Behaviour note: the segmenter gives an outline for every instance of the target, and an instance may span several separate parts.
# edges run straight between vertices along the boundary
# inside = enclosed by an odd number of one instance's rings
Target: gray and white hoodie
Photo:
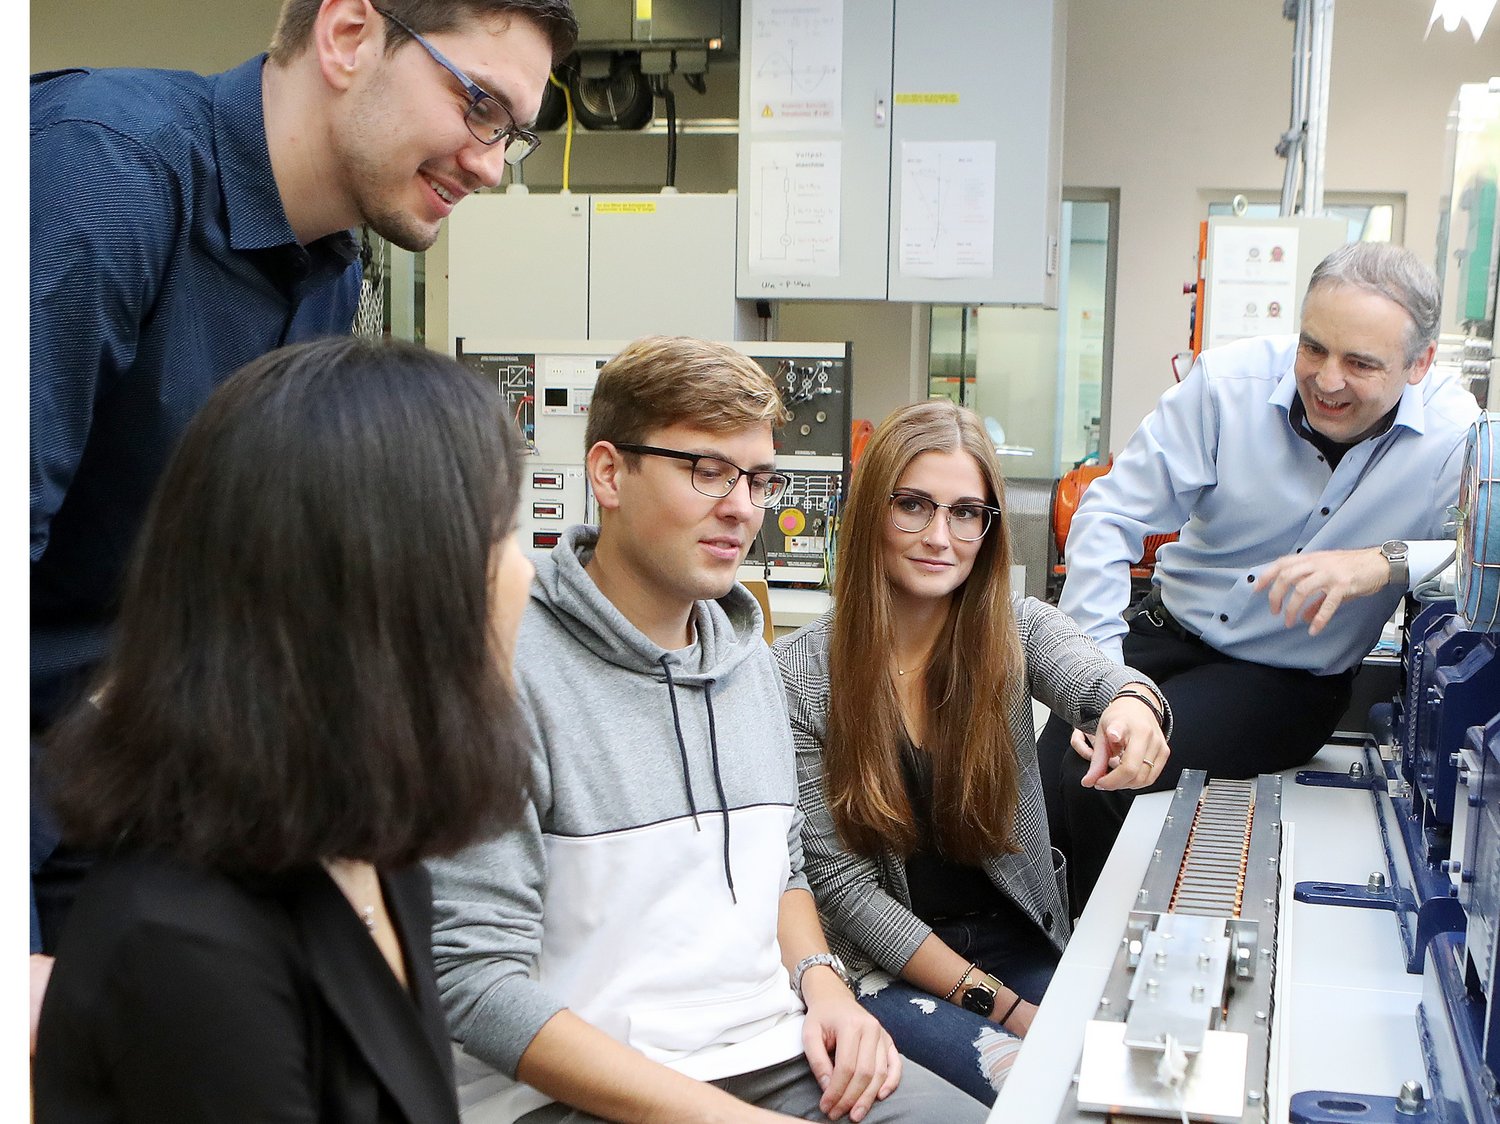
[[[573,527],[551,554],[540,558],[514,657],[522,709],[533,735],[531,797],[520,824],[502,837],[430,864],[434,893],[434,954],[441,995],[457,1045],[462,1102],[484,1104],[466,1120],[511,1120],[549,1101],[543,1094],[513,1080],[520,1057],[544,1023],[563,1007],[643,1054],[697,1079],[748,1073],[801,1054],[802,1010],[781,961],[776,929],[782,893],[804,888],[793,749],[779,674],[761,635],[760,607],[742,587],[693,607],[694,644],[678,652],[660,648],[625,619],[583,571],[599,535],[594,527]]]

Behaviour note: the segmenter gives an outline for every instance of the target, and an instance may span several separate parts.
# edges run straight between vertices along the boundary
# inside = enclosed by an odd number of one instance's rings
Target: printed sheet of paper
[[[843,0],[760,0],[754,7],[748,60],[741,64],[750,66],[750,124],[753,131],[840,131],[843,58]]]
[[[771,273],[786,276],[838,276],[840,268],[840,239],[841,143],[833,142],[754,142],[750,149],[749,268],[753,273]]]
[[[993,277],[994,222],[997,144],[993,141],[968,142],[903,142],[901,156],[901,197],[899,230],[900,272],[903,276],[936,278]]]
[[[1290,332],[1297,317],[1297,259],[1298,231],[1295,227],[1214,225],[1209,304],[1204,347],[1215,347],[1241,338]]]

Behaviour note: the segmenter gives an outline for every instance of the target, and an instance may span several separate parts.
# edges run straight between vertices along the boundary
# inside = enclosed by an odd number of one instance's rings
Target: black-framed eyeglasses
[[[505,163],[516,166],[537,149],[541,142],[536,133],[516,125],[512,112],[500,101],[476,83],[425,38],[392,13],[372,5],[374,11],[402,29],[426,51],[434,61],[455,77],[470,100],[464,119],[467,129],[475,139],[488,146],[503,142]]]
[[[692,463],[691,477],[693,488],[703,495],[718,499],[726,497],[734,490],[741,476],[747,477],[750,501],[757,507],[769,508],[790,484],[789,475],[774,471],[745,469],[719,457],[638,444],[616,443],[614,447],[626,452],[669,458]]]
[[[972,502],[961,502],[953,504],[939,503],[925,496],[905,491],[896,491],[889,495],[891,523],[899,530],[908,533],[918,533],[927,529],[939,508],[946,509],[949,532],[957,539],[968,542],[978,541],[987,533],[994,518],[1000,514],[999,508]]]

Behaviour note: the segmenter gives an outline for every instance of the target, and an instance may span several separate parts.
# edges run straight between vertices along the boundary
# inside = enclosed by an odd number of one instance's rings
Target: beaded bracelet
[[[943,998],[945,1002],[951,1001],[954,997],[967,981],[971,972],[978,966],[977,962],[971,962],[955,984]]]

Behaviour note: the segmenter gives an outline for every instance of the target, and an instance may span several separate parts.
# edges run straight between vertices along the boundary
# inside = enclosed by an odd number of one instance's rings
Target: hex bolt
[[[1425,1093],[1421,1083],[1414,1080],[1408,1080],[1401,1085],[1395,1106],[1395,1111],[1400,1114],[1407,1115],[1416,1115],[1422,1113],[1425,1105]]]
[[[1374,893],[1383,891],[1386,887],[1386,879],[1385,874],[1379,871],[1375,871],[1370,874],[1367,882],[1367,888],[1370,892]]]

